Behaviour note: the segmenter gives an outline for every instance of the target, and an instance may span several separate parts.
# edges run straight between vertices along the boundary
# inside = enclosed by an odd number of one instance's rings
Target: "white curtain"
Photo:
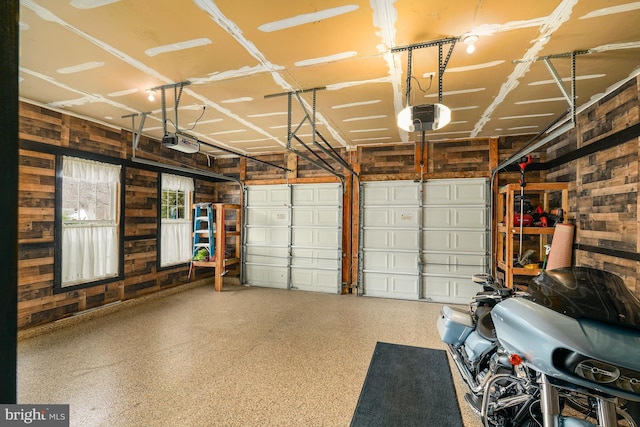
[[[62,232],[62,287],[80,283],[118,275],[118,226],[115,207],[117,190],[120,178],[120,166],[96,162],[77,158],[65,157],[63,161],[63,176],[86,181],[92,183],[110,183],[109,188],[113,191],[105,197],[111,197],[113,208],[111,221],[94,221],[88,220],[77,223],[63,223]]]
[[[102,278],[117,276],[118,272],[118,238],[116,226],[91,225],[71,226],[63,227],[62,260],[62,281],[64,286],[95,280]]]
[[[189,262],[192,256],[192,226],[189,214],[190,210],[189,201],[194,188],[193,179],[176,175],[166,174],[162,174],[162,190],[181,191],[185,193],[185,218],[175,219],[171,219],[163,218],[161,225],[161,265],[165,266]]]
[[[194,184],[192,178],[169,174],[162,174],[162,190],[168,190],[181,191],[186,193],[194,191]]]
[[[120,166],[118,165],[107,164],[94,161],[77,158],[68,157],[64,157],[63,162],[63,176],[86,181],[94,184],[99,183],[119,183],[120,175]]]

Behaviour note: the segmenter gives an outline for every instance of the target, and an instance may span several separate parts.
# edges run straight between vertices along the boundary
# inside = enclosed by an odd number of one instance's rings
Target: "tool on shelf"
[[[519,251],[518,253],[519,259],[522,258],[523,243],[524,203],[524,189],[526,185],[525,178],[525,170],[528,165],[532,163],[532,159],[531,155],[526,156],[528,157],[524,157],[519,161],[520,175],[520,212],[519,235]]]
[[[544,261],[542,267],[542,271],[545,271],[547,263],[549,252],[550,254],[551,246],[550,244],[546,244],[544,245],[545,251],[545,256]]]
[[[529,249],[529,250],[525,251],[523,255],[518,258],[517,263],[519,266],[524,267],[533,264],[531,257],[534,253],[534,251]]]

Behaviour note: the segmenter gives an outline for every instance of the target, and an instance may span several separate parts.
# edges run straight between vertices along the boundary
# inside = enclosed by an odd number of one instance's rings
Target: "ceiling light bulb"
[[[148,100],[151,102],[155,101],[155,91],[151,90],[147,90],[148,96]]]
[[[475,42],[477,42],[479,37],[476,35],[466,35],[468,36],[464,37],[463,42],[467,45],[466,50],[467,54],[471,54],[476,51],[475,50]]]

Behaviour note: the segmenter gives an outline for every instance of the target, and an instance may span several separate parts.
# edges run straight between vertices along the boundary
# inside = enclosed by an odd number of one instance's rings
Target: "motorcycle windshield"
[[[608,323],[640,330],[640,302],[617,275],[601,270],[585,267],[572,267],[543,272],[530,281],[527,292],[530,300],[565,315],[578,319],[587,318]]]

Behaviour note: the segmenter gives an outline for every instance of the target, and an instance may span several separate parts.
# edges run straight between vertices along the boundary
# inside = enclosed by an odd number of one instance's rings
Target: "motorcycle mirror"
[[[493,278],[490,274],[486,273],[477,273],[479,274],[474,274],[472,277],[472,281],[475,283],[489,286],[493,284]]]

